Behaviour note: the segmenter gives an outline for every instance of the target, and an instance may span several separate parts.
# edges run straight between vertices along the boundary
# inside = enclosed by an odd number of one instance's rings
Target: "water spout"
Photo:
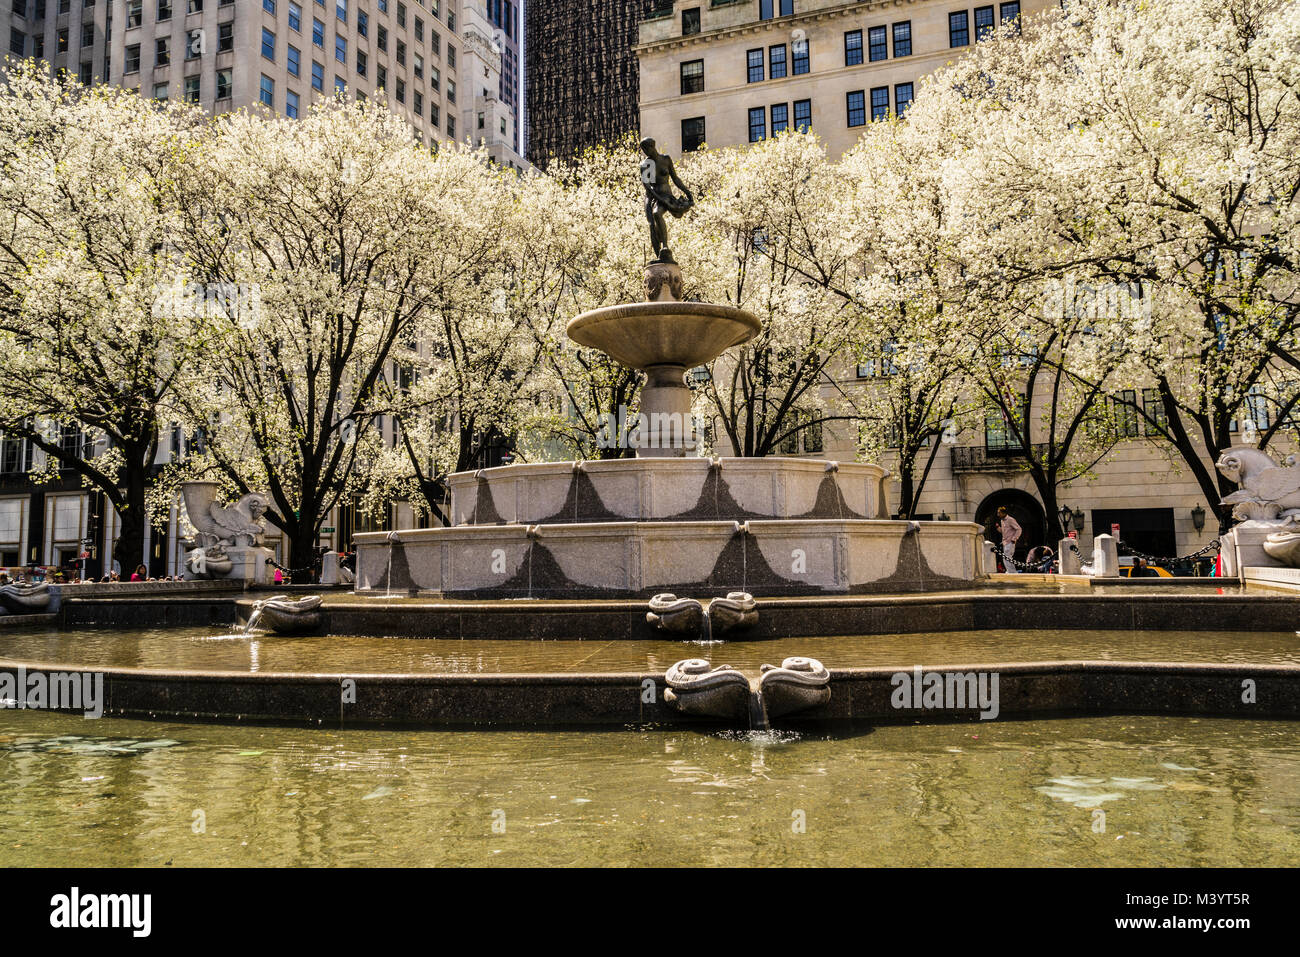
[[[765,731],[770,730],[770,723],[761,684],[751,683],[751,690],[749,708],[749,731]]]

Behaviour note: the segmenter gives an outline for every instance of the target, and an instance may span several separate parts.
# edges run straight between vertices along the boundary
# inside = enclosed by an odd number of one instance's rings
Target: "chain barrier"
[[[1216,538],[1205,546],[1197,551],[1186,556],[1167,558],[1152,556],[1142,552],[1122,541],[1116,543],[1118,548],[1133,556],[1144,560],[1150,563],[1164,563],[1171,564],[1194,563],[1199,559],[1213,551],[1217,551],[1221,544],[1220,539]]]

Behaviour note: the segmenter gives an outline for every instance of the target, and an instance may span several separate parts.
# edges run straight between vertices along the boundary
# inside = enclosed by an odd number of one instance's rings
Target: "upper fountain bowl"
[[[711,361],[727,349],[752,339],[762,329],[759,319],[739,308],[713,304],[670,300],[609,306],[584,313],[569,322],[566,331],[568,337],[579,344],[600,349],[622,365],[640,370],[659,365],[697,366]]]

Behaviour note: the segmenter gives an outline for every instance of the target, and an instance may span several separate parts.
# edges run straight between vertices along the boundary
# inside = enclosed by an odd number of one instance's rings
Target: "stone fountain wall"
[[[884,493],[885,470],[875,465],[775,459],[664,459],[518,465],[451,477],[453,528],[430,529],[357,535],[357,591],[473,598],[595,598],[648,597],[657,593],[704,594],[742,590],[758,596],[854,594],[943,590],[963,587],[979,576],[979,527],[971,523],[891,521]]]

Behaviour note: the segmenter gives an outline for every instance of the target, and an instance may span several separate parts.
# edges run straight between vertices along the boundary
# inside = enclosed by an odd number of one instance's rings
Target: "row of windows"
[[[787,76],[787,44],[778,44],[768,47],[767,79],[779,79]],[[789,75],[800,75],[810,72],[809,48],[806,40],[801,40],[791,45],[789,64]],[[764,81],[764,49],[758,48],[747,51],[747,82],[752,83]]]
[[[964,11],[949,12],[950,47],[954,48],[970,45],[970,12]],[[996,25],[993,5],[974,8],[974,21],[976,40],[983,40],[995,31]],[[1020,14],[1020,2],[1000,3],[999,12],[1001,22],[1017,21]]]
[[[272,63],[276,61],[276,34],[268,28],[262,28],[261,55]],[[334,59],[346,66],[348,59],[348,47],[347,38],[335,35]],[[287,65],[291,75],[297,76],[301,52],[292,45],[287,45]],[[368,54],[358,49],[355,54],[355,70],[360,77],[368,77]],[[412,70],[416,79],[425,80],[425,62],[422,54],[413,54]],[[436,93],[441,90],[441,75],[438,69],[430,65],[428,69],[428,83]],[[319,20],[314,20],[313,45],[324,50],[324,26]],[[397,62],[405,67],[407,60],[405,44],[399,41],[397,45]],[[446,96],[454,104],[456,95],[455,80],[448,79]],[[377,66],[377,74],[380,86],[386,86],[387,74],[385,66]],[[404,80],[398,80],[398,89],[402,91],[398,101],[405,102]],[[448,46],[449,59],[455,50]]]
[[[143,0],[126,0],[126,25],[128,29],[140,27],[143,19]],[[173,0],[156,0],[156,21],[166,21],[171,19],[173,12]],[[299,3],[291,2],[289,6],[290,25],[295,29],[299,29],[303,10]],[[334,0],[337,19],[346,23],[348,18],[348,0]],[[203,12],[204,0],[186,0],[186,14]],[[407,21],[407,6],[399,1],[397,5],[397,24],[405,28]],[[277,0],[262,0],[263,9],[274,16],[277,11]],[[368,15],[358,10],[358,28],[364,36]],[[428,6],[434,17],[440,16],[440,0],[429,0]],[[417,39],[423,41],[424,23],[421,18],[415,17]],[[447,29],[455,30],[455,14],[449,11],[447,15]],[[44,16],[44,0],[37,0],[36,17]],[[388,12],[389,0],[378,0],[379,12]],[[59,0],[59,13],[68,13],[68,0]],[[231,5],[235,0],[218,0],[219,5]],[[325,0],[315,0],[317,6],[326,7]],[[83,7],[93,6],[93,0],[85,0]],[[417,0],[421,7],[425,6],[425,0]],[[20,0],[24,9],[26,0]],[[19,12],[17,2],[14,11]]]
[[[126,25],[127,29],[140,27],[143,19],[143,0],[127,0],[126,7]],[[173,14],[173,0],[157,0],[155,21],[169,21]],[[186,14],[201,13],[204,8],[204,0],[186,0]],[[235,0],[217,0],[218,6],[225,6],[233,4]],[[177,6],[181,0],[177,0]],[[87,6],[94,4],[83,4]]]
[[[867,121],[867,108],[866,91],[859,90],[847,92],[847,126],[852,127],[864,126]],[[890,111],[890,98],[888,85],[870,89],[870,120],[874,122],[886,119]],[[894,112],[901,117],[914,99],[914,84],[909,82],[894,85]]]
[[[788,103],[772,104],[769,108],[759,107],[752,108],[748,110],[749,132],[749,142],[757,142],[766,139],[768,126],[767,121],[770,114],[770,129],[773,136],[790,128],[791,115]],[[808,132],[811,127],[811,99],[797,100],[793,105],[793,127],[800,132]]]
[[[867,34],[867,54],[870,62],[882,61],[888,58],[888,35],[886,26],[868,27]],[[912,54],[911,20],[892,24],[893,54],[895,58],[908,56]],[[863,31],[859,29],[844,33],[845,65],[850,66],[863,64]]]
[[[275,79],[264,74],[260,76],[259,101],[270,109],[275,109]],[[325,72],[323,64],[313,61],[311,67],[311,89],[323,93]],[[285,114],[291,118],[298,118],[300,108],[299,95],[294,91],[286,89]],[[222,99],[230,96],[230,70],[217,71],[217,99]],[[186,101],[198,103],[200,90],[198,77],[186,77]],[[436,130],[441,126],[442,115],[440,106],[434,102],[429,109],[429,121]],[[416,90],[413,94],[412,110],[419,116],[424,116],[424,95]],[[398,79],[396,83],[395,96],[399,103],[406,103],[405,81]],[[345,94],[347,88],[345,78],[335,75],[333,82],[335,94]],[[456,120],[449,112],[445,120],[448,137],[456,138]],[[166,99],[167,84],[159,84],[155,86],[155,99]],[[357,91],[357,99],[366,100],[364,91]],[[382,92],[385,88],[381,81],[378,89]]]
[[[198,59],[205,51],[205,32],[197,29],[188,31],[185,38],[184,53],[184,60]],[[168,66],[171,61],[171,37],[157,37],[154,42],[154,67]],[[133,44],[125,47],[124,74],[138,73],[141,68],[141,44]],[[218,25],[217,53],[233,51],[233,20]],[[265,54],[265,39],[263,51]]]

